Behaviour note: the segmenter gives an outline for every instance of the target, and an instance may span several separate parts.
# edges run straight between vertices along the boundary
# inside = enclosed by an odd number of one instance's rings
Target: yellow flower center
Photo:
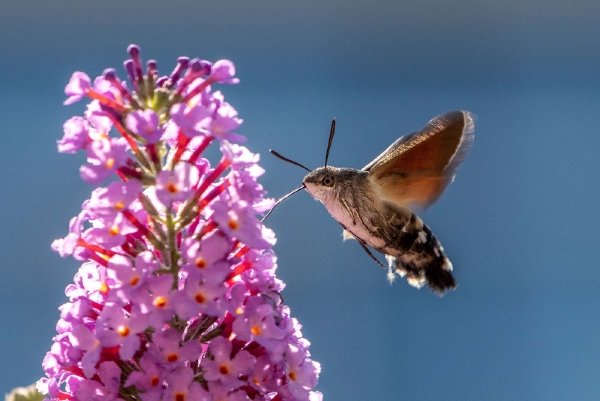
[[[239,225],[239,224],[236,220],[232,219],[231,218],[228,222],[228,227],[233,230],[234,230],[238,229]]]
[[[154,299],[154,305],[158,308],[164,308],[167,304],[167,299],[161,296],[159,296]]]
[[[166,187],[167,191],[173,194],[177,193],[178,192],[178,188],[174,183],[170,182]]]
[[[198,96],[194,96],[193,98],[189,100],[186,104],[190,109],[196,106],[198,103],[200,99],[200,97]],[[189,118],[190,112],[186,113],[184,113],[185,118]]]
[[[128,327],[124,326],[119,326],[117,330],[118,334],[122,337],[126,337],[130,334],[130,330]]]
[[[205,302],[206,301],[206,297],[201,293],[197,293],[195,296],[196,303],[197,302],[201,304]]]

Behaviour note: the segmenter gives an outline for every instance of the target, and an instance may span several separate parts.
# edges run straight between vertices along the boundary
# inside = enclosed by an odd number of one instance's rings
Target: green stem
[[[171,208],[168,207],[166,215],[167,236],[168,244],[170,269],[172,274],[176,277],[178,271],[177,264],[179,257],[176,245],[176,237],[175,224],[173,220],[173,212]],[[177,286],[177,282],[175,280],[174,285]]]

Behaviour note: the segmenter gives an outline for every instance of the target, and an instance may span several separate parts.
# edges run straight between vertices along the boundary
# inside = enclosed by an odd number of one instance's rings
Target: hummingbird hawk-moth
[[[332,122],[324,166],[311,170],[271,150],[274,155],[309,171],[303,180],[303,185],[279,200],[273,207],[289,196],[303,189],[316,199],[322,202],[333,218],[342,225],[344,239],[354,238],[377,263],[385,267],[370,251],[368,246],[385,255],[388,262],[388,280],[393,281],[395,275],[406,276],[409,284],[418,288],[426,284],[435,292],[442,295],[446,290],[456,288],[456,282],[452,274],[452,265],[439,242],[428,227],[410,210],[426,208],[438,200],[447,186],[453,181],[455,173],[470,150],[474,137],[473,115],[465,111],[452,111],[434,118],[419,131],[399,138],[370,163],[360,170],[328,166],[327,162],[335,130],[335,118]]]

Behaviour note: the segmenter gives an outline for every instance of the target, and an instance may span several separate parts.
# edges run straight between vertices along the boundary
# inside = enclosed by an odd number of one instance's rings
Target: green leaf
[[[34,384],[27,387],[21,387],[13,389],[11,393],[5,395],[5,401],[41,401],[45,399],[44,395],[38,392]]]

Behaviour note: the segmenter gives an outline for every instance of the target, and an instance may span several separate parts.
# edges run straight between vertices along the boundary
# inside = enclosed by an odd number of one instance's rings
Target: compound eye
[[[334,183],[334,182],[333,178],[329,176],[325,176],[322,180],[322,185],[323,185],[327,187],[332,187]]]

